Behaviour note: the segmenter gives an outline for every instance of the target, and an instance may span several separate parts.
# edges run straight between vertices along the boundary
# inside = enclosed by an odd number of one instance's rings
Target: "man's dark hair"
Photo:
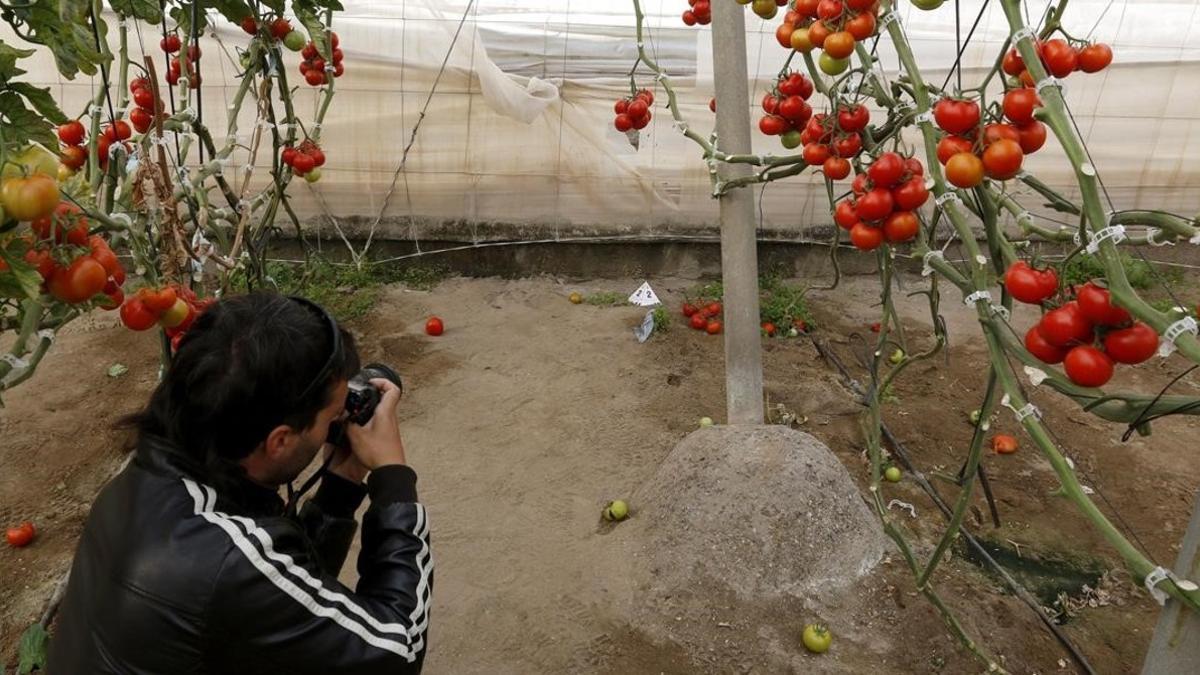
[[[145,409],[125,420],[138,434],[160,436],[198,462],[214,469],[217,464],[227,467],[250,454],[274,427],[284,424],[299,430],[310,428],[320,410],[331,403],[332,385],[353,376],[361,368],[353,337],[339,326],[340,352],[333,355],[333,323],[317,307],[274,293],[261,291],[225,298],[209,307],[192,325]],[[323,382],[314,382],[328,363]]]

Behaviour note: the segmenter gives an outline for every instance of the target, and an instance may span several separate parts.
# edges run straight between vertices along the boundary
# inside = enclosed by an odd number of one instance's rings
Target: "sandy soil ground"
[[[633,494],[701,416],[724,417],[721,339],[688,330],[678,319],[669,331],[639,345],[631,333],[645,310],[568,304],[568,292],[632,291],[641,280],[572,283],[539,279],[451,279],[429,293],[391,288],[371,316],[354,323],[366,359],[392,363],[407,380],[402,429],[432,519],[437,574],[429,673],[615,673],[762,672],[738,646],[759,637],[738,630],[737,616],[679,617],[711,632],[713,648],[705,655],[653,643],[627,617],[638,597],[628,578],[638,561],[636,543],[597,521],[604,502]],[[33,380],[8,396],[0,417],[0,522],[34,519],[42,534],[29,549],[0,549],[0,577],[9,580],[0,609],[0,655],[11,664],[18,634],[38,613],[69,561],[91,497],[121,462],[121,437],[110,424],[142,403],[157,377],[157,343],[119,328],[113,315],[96,315],[69,326]],[[1048,391],[1036,399],[1111,517],[1116,512],[1156,559],[1171,565],[1200,479],[1191,460],[1199,424],[1191,418],[1162,420],[1151,437],[1120,443],[1121,427],[1097,421]],[[835,650],[812,660],[810,672],[974,673],[979,666],[952,638],[895,556],[867,579],[856,599],[837,612]],[[953,298],[943,304],[951,335],[949,360],[915,366],[898,384],[886,418],[925,471],[956,471],[971,433],[964,416],[982,398],[984,346],[972,316]],[[1115,555],[1064,501],[1048,495],[1058,484],[1046,460],[1024,447],[1017,455],[985,457],[1004,527],[992,528],[981,498],[967,521],[973,532],[1030,560],[1061,563],[1070,569],[1120,569]],[[969,631],[1017,673],[1078,672],[1030,611],[976,565],[956,554],[939,571],[938,585]],[[854,399],[806,339],[767,341],[765,361],[768,400],[800,415],[802,428],[829,444],[862,489],[866,476]],[[1064,627],[1100,673],[1136,672],[1157,616],[1156,607],[1118,571],[1089,595]],[[855,369],[853,332],[868,335],[878,289],[874,278],[851,278],[836,291],[811,294],[819,333]],[[918,517],[905,522],[927,552],[944,522],[916,484],[906,481],[888,488],[894,497],[914,504]],[[1181,368],[1176,361],[1120,373],[1121,385],[1154,392]],[[928,337],[928,310],[918,298],[900,298],[900,311],[914,343]],[[673,309],[694,281],[658,278],[651,283]],[[775,607],[781,625],[794,634],[813,617]],[[446,335],[431,340],[419,330],[431,312],[446,319]],[[996,428],[1016,432],[1011,416],[1000,416]],[[106,373],[118,361],[130,370],[117,378]],[[1178,384],[1178,393],[1196,393],[1195,379]],[[942,495],[952,499],[958,488],[942,482]],[[1016,316],[1019,327],[1033,322],[1030,312]]]

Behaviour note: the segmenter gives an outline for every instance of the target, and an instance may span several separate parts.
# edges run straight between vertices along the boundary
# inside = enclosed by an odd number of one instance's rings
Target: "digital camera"
[[[374,379],[385,379],[393,383],[403,392],[403,386],[401,378],[393,369],[386,365],[377,363],[366,364],[362,370],[349,380],[349,390],[345,401],[346,421],[361,425],[365,425],[372,417],[376,408],[382,397],[382,393],[369,380]]]

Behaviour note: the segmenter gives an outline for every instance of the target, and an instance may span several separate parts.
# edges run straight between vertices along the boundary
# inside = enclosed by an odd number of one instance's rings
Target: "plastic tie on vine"
[[[1011,319],[1011,313],[1009,309],[1001,305],[993,304],[991,306],[991,311],[1002,318],[1003,320],[1008,321]]]
[[[914,116],[914,121],[919,124],[922,123],[933,123],[933,115],[931,110],[927,110]]]
[[[1200,245],[1200,231],[1194,235],[1189,239],[1189,244]]]
[[[689,128],[686,122],[679,120],[673,120],[672,124],[673,128],[683,133],[687,132]]]
[[[976,302],[982,300],[991,301],[991,295],[989,291],[985,290],[977,290],[964,298],[964,305],[971,306]]]
[[[248,176],[253,173],[255,166],[252,164],[246,163],[248,164],[243,165],[242,170]]]
[[[1048,373],[1041,369],[1026,365],[1023,369],[1033,386],[1038,386],[1049,377]]]
[[[93,117],[100,117],[103,112],[103,107],[97,104],[93,103],[88,106],[88,114]]]
[[[947,191],[935,198],[935,205],[942,208],[946,202],[952,201],[961,204],[961,200],[955,192]]]
[[[47,340],[51,342],[55,339],[56,335],[54,331],[50,329],[42,329],[37,331],[36,335],[39,339],[43,340]]]
[[[1195,583],[1189,580],[1180,578],[1168,569],[1158,566],[1145,577],[1144,586],[1159,605],[1164,605],[1169,595],[1158,587],[1163,581],[1170,579],[1181,591],[1190,592],[1200,589]]]
[[[319,134],[322,128],[322,123],[318,121],[311,125],[312,135]],[[296,127],[296,124],[290,124],[289,127]]]
[[[7,363],[15,370],[25,370],[28,366],[28,362],[21,358],[11,353],[5,353],[0,359],[0,361]]]
[[[190,105],[189,106],[180,111],[178,115],[194,119],[197,115],[195,108]]]
[[[336,71],[336,67],[331,63],[327,63],[324,69],[326,73],[335,73]]]
[[[1126,231],[1124,225],[1112,225],[1101,229],[1095,234],[1088,243],[1085,249],[1088,254],[1094,255],[1099,251],[1101,243],[1107,240],[1111,239],[1113,244],[1117,244],[1126,239]]]
[[[921,274],[924,278],[932,274],[934,270],[930,265],[930,258],[937,258],[943,261],[945,260],[944,254],[942,251],[934,249],[926,252],[922,257],[922,261],[923,265]]]
[[[1165,234],[1165,232],[1160,228],[1152,227],[1147,229],[1146,233],[1147,239],[1147,243],[1151,246],[1159,247],[1166,246],[1173,246],[1175,242],[1170,239],[1163,239],[1157,242],[1156,238]]]
[[[1163,333],[1158,352],[1159,356],[1164,357],[1170,356],[1176,349],[1175,342],[1179,336],[1185,333],[1190,333],[1195,337],[1200,331],[1200,329],[1195,318],[1187,316],[1171,324]]]
[[[1032,39],[1035,34],[1033,29],[1029,26],[1025,26],[1011,34],[1013,42],[1016,42],[1022,39]]]
[[[118,212],[110,215],[110,219],[120,222],[127,228],[132,227],[133,221],[129,214],[122,212]]]
[[[243,213],[247,213],[251,210],[252,206],[251,202],[243,198],[238,203],[238,208],[239,212]]]
[[[887,506],[888,510],[891,510],[893,506],[906,510],[909,512],[911,518],[917,518],[915,506],[909,503],[896,499],[892,499]]]
[[[1030,226],[1034,224],[1034,217],[1032,213],[1026,210],[1019,213],[1016,217],[1016,222],[1019,224],[1023,222],[1027,222]]]
[[[119,107],[114,108],[114,114],[116,118],[123,118],[128,110],[127,107]]]
[[[896,106],[895,110],[898,112],[905,112],[909,110],[915,110],[916,108],[915,104],[909,101],[902,101]]]
[[[1043,89],[1050,87],[1058,87],[1060,91],[1064,89],[1063,80],[1053,76],[1048,76],[1044,79],[1039,81],[1035,84],[1035,91],[1040,95]]]
[[[895,22],[898,26],[902,25],[899,14],[893,10],[880,17],[879,22],[879,26],[881,29],[887,27],[890,23]]]

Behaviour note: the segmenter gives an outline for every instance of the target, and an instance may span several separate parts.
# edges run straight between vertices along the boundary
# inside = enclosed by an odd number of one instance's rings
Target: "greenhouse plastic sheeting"
[[[713,226],[718,214],[699,148],[682,136],[659,103],[636,149],[612,125],[614,99],[629,94],[629,71],[637,57],[631,0],[480,0],[350,2],[334,19],[346,57],[346,75],[336,81],[337,94],[321,132],[328,161],[319,184],[294,187],[295,206],[310,227],[336,222],[361,235],[381,216],[380,236],[467,239],[571,233],[650,234]],[[1111,43],[1117,59],[1099,74],[1075,73],[1066,80],[1064,95],[1116,208],[1159,207],[1192,215],[1200,208],[1195,188],[1200,178],[1200,2],[1114,2],[1077,0],[1069,5],[1064,27],[1071,33]],[[711,30],[681,24],[685,0],[646,0],[646,48],[671,74],[686,121],[706,135],[714,123],[707,106],[713,90]],[[823,181],[809,173],[769,185],[761,194],[762,230],[778,237],[798,236],[804,227],[830,222]],[[203,117],[213,130],[224,130],[226,107],[236,88],[236,50],[247,36],[215,16],[216,31],[203,38]],[[902,2],[899,12],[927,80],[941,84],[956,53],[954,2],[928,13]],[[773,38],[779,19],[765,22],[746,12],[752,124],[761,112],[757,103],[788,55]],[[972,87],[995,60],[1008,33],[999,2],[991,2],[963,55],[963,86]],[[53,85],[72,115],[82,110],[99,78],[62,79],[45,54],[37,56],[29,78]],[[1077,194],[1069,165],[1052,135],[1045,149],[1027,161],[1026,168],[1066,194]],[[160,59],[156,29],[144,26],[130,37],[136,57],[144,50]],[[887,39],[878,43],[884,78],[898,77],[898,60]],[[407,163],[390,191],[402,153],[428,99],[428,107]],[[317,102],[316,90],[300,84],[298,108],[309,122]],[[961,32],[964,37],[984,3],[961,1]],[[754,152],[786,154],[776,139],[754,132]],[[643,67],[634,74],[638,85],[656,89],[660,104],[666,97]],[[1026,188],[1015,191],[1031,211],[1048,213]],[[239,122],[244,141],[253,125],[253,105],[247,105]],[[295,82],[300,55],[287,53],[284,58]],[[1028,12],[1035,22],[1047,3],[1029,2]],[[816,94],[811,101],[819,112],[824,100]],[[444,59],[447,67],[434,89]]]

